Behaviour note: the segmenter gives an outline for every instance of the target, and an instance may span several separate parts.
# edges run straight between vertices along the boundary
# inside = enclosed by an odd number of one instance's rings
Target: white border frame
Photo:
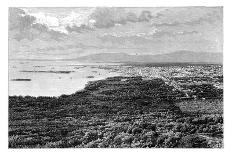
[[[232,53],[230,39],[231,41],[231,27],[232,29],[231,21],[232,9],[230,5],[230,1],[222,0],[152,0],[84,0],[80,1],[76,0],[41,0],[37,1],[29,0],[12,0],[10,1],[2,1],[0,6],[1,24],[1,36],[1,52],[1,58],[0,62],[1,72],[2,73],[0,83],[1,88],[0,105],[1,122],[0,151],[1,154],[36,154],[40,155],[45,153],[46,154],[54,153],[57,154],[69,153],[74,154],[114,154],[144,154],[142,153],[151,154],[155,154],[159,153],[166,154],[187,154],[210,153],[211,155],[226,154],[232,154],[232,116],[231,118],[232,103],[230,97],[230,89],[232,77],[231,76],[232,74],[230,66]],[[8,7],[97,7],[95,6],[120,7],[163,7],[186,6],[223,6],[224,18],[224,49],[223,53],[224,57],[224,64],[223,68],[224,72],[224,149],[83,149],[15,149],[8,149],[8,38]]]

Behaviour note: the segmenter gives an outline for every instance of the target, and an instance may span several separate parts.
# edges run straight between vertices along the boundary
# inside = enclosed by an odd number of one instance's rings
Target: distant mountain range
[[[123,53],[104,53],[94,54],[77,58],[76,60],[83,62],[108,62],[108,63],[112,62],[117,62],[121,63],[126,62],[131,63],[135,62],[142,63],[208,63],[206,64],[211,63],[222,64],[223,62],[223,54],[221,53],[212,53],[202,52],[182,51],[173,52],[173,53],[154,55],[130,55]]]

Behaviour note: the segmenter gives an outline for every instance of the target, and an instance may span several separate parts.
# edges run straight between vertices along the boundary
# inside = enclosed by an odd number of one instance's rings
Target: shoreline
[[[41,97],[54,97],[58,98],[63,95],[68,95],[66,96],[71,95],[85,90],[85,88],[88,84],[92,82],[96,82],[102,80],[108,80],[106,79],[110,77],[105,77],[107,78],[104,78],[92,81],[91,80],[86,83],[84,87],[78,90],[77,90],[74,92],[70,94],[61,94],[57,96],[46,96],[40,95],[36,96],[30,95],[8,95],[8,97],[36,97],[34,98]],[[112,76],[115,77],[120,77],[118,76]]]

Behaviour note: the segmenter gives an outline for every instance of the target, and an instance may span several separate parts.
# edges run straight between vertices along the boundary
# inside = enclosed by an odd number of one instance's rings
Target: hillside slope
[[[70,95],[63,95],[59,97],[35,97],[9,96],[9,148],[59,148],[76,147],[81,148],[85,147],[104,148],[120,147],[127,148],[137,148],[156,147],[160,148],[195,147],[202,147],[206,148],[211,147],[222,147],[222,137],[223,131],[222,126],[223,122],[223,118],[221,114],[207,114],[182,112],[179,107],[174,104],[175,97],[181,96],[181,92],[175,91],[161,79],[144,80],[140,77],[115,77],[89,83],[84,90]]]
[[[154,55],[130,55],[123,53],[104,53],[94,54],[77,58],[76,60],[83,62],[141,62],[160,63],[185,63],[189,62],[190,63],[217,63],[221,64],[223,61],[223,54],[221,53],[212,53],[200,52],[182,51],[173,52],[173,53]]]

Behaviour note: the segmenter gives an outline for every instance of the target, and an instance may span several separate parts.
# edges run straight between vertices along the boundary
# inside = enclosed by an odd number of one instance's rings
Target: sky
[[[73,59],[82,56],[98,53],[125,53],[133,55],[152,54],[160,54],[169,53],[182,50],[197,52],[222,52],[223,48],[223,7],[164,7],[142,8],[127,8],[103,7],[89,8],[85,7],[77,8],[69,8],[9,8],[9,29],[8,33],[9,49],[9,59]]]

